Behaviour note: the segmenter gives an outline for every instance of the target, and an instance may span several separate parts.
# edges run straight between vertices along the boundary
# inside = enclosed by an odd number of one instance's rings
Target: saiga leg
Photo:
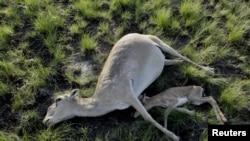
[[[141,115],[145,120],[150,122],[160,130],[173,140],[175,141],[179,141],[179,137],[177,136],[172,132],[168,130],[161,125],[152,118],[151,116],[143,106],[140,101],[139,101],[137,97],[135,97],[134,91],[132,87],[132,83],[130,83],[130,93],[128,94],[129,96],[126,102],[133,106]]]
[[[173,101],[172,104],[170,104],[167,108],[164,113],[164,126],[167,130],[167,123],[168,117],[172,110],[174,110],[178,105],[178,101],[176,100],[177,101]]]
[[[191,116],[193,116],[195,112],[194,110],[189,110],[185,108],[176,108],[175,110],[179,112],[185,113]]]
[[[221,111],[218,105],[215,100],[212,96],[204,97],[202,97],[202,90],[200,89],[196,89],[192,90],[189,96],[189,100],[192,101],[192,102],[194,105],[198,105],[208,102],[213,108],[216,116],[219,122],[223,124],[223,123],[227,122],[227,120],[224,115]]]
[[[180,59],[168,60],[170,59],[165,59],[164,64],[164,65],[168,66],[169,65],[173,65],[178,64],[183,62],[184,61]]]

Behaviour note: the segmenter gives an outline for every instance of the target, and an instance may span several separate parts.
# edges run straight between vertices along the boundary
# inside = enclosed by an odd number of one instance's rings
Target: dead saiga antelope
[[[224,115],[221,111],[218,105],[215,100],[212,96],[203,96],[204,94],[204,90],[202,87],[198,86],[186,86],[182,87],[173,87],[166,90],[160,93],[149,98],[144,96],[142,102],[146,110],[150,110],[154,107],[162,107],[167,108],[165,111],[164,123],[164,127],[167,128],[167,121],[168,117],[172,110],[176,110],[180,112],[186,113],[190,115],[194,115],[194,111],[191,111],[185,108],[181,108],[177,107],[180,106],[184,104],[189,101],[190,102],[195,105],[200,105],[207,102],[212,106],[218,121],[222,124],[226,122],[227,122],[227,120]],[[140,113],[136,112],[133,117],[138,117]]]
[[[160,75],[163,69],[164,65],[170,65],[180,63],[180,60],[166,60],[162,52],[163,51],[190,63],[212,74],[214,69],[196,64],[189,59],[183,56],[177,52],[155,36],[133,33],[124,36],[115,44],[108,57],[99,77],[95,91],[92,97],[88,98],[80,98],[78,95],[79,90],[75,89],[69,94],[62,95],[55,99],[55,102],[49,107],[46,115],[43,121],[46,125],[52,125],[76,116],[85,117],[93,117],[100,116],[118,109],[125,109],[132,105],[141,114],[144,119],[150,122],[173,140],[178,141],[180,138],[170,131],[166,129],[153,119],[138,99],[138,97],[142,92],[146,88]]]

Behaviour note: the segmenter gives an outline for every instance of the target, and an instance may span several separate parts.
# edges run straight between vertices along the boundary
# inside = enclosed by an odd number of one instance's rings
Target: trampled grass
[[[156,35],[179,52],[197,63],[215,68],[216,75],[210,76],[203,71],[189,64],[184,63],[176,66],[166,67],[160,78],[144,91],[150,95],[163,90],[171,86],[194,85],[204,86],[206,94],[214,96],[222,111],[228,119],[230,124],[250,124],[248,117],[249,113],[250,68],[249,59],[250,44],[249,37],[249,17],[250,13],[248,1],[214,1],[198,1],[192,0],[170,1],[163,0],[145,1],[117,0],[108,1],[94,0],[59,0],[55,1],[45,0],[0,0],[0,140],[36,140],[40,141],[49,140],[81,140],[85,141],[92,140],[149,140],[164,140],[168,139],[161,132],[141,118],[133,120],[130,116],[132,112],[126,110],[90,120],[86,118],[70,120],[55,127],[47,127],[42,124],[42,119],[51,99],[61,92],[79,87],[82,97],[88,97],[93,94],[99,73],[114,43],[127,33],[137,32]],[[198,112],[193,118],[176,112],[170,115],[168,129],[174,132],[184,140],[198,140],[203,141],[207,140],[207,123],[218,124],[212,109],[205,104],[198,107],[191,107]],[[65,71],[68,62],[74,62],[89,61],[95,68],[94,72],[81,78],[77,70]],[[163,120],[163,109],[155,108],[150,112],[154,118],[162,124]],[[104,118],[111,123],[103,125],[99,120]]]

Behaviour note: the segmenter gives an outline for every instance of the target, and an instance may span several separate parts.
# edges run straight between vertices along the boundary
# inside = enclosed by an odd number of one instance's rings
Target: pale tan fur
[[[166,90],[152,97],[144,97],[142,101],[144,107],[148,110],[152,109],[154,107],[168,107],[165,111],[164,124],[165,128],[167,128],[167,119],[169,115],[172,110],[175,110],[192,115],[194,114],[194,111],[191,111],[185,108],[180,108],[177,106],[180,106],[187,102],[190,102],[195,105],[199,105],[207,102],[212,105],[213,108],[217,118],[220,123],[223,123],[227,121],[227,120],[224,115],[221,111],[218,105],[212,96],[210,96],[204,97],[203,94],[204,90],[202,87],[198,86],[185,86],[183,87],[173,87]],[[138,117],[140,113],[136,112],[133,117]]]
[[[77,96],[79,90],[74,90],[69,94],[63,95],[56,99],[55,103],[50,106],[44,119],[43,122],[49,126],[76,116],[90,117],[100,116],[117,109],[125,109],[132,105],[142,115],[144,119],[150,122],[173,140],[177,141],[180,138],[170,131],[166,129],[154,120],[146,110],[138,99],[138,97],[142,92],[146,88],[160,75],[163,69],[164,65],[170,65],[180,63],[180,60],[166,60],[162,52],[163,51],[183,60],[189,62],[210,73],[213,73],[213,69],[208,67],[201,66],[193,62],[189,59],[183,56],[178,53],[155,36],[151,35],[147,35],[132,33],[123,37],[115,44],[106,61],[98,80],[94,95],[90,98],[84,99]]]

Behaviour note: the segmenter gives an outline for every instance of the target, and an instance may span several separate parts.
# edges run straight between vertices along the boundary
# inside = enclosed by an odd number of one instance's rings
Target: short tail
[[[194,62],[188,58],[182,55],[162,41],[157,37],[155,36],[149,35],[149,37],[155,44],[156,42],[156,46],[160,48],[163,52],[169,53],[169,54],[182,59],[185,61],[190,63],[204,70],[210,74],[214,74],[214,69],[212,68],[200,65]]]

